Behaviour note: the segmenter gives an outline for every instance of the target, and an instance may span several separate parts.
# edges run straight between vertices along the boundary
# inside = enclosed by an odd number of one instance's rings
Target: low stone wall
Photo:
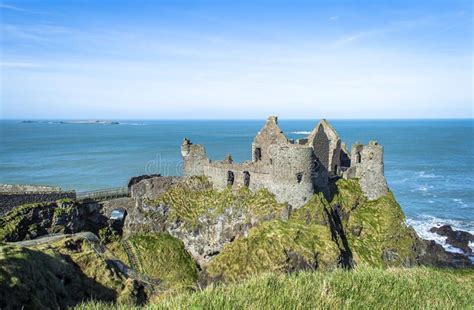
[[[24,193],[29,192],[40,193],[44,193],[61,192],[61,188],[56,186],[37,185],[31,184],[0,184],[0,193]]]
[[[52,202],[61,199],[68,198],[72,199],[76,199],[76,193],[73,191],[55,191],[53,192],[0,192],[0,216],[2,216],[9,211],[15,207],[25,204],[33,203]]]

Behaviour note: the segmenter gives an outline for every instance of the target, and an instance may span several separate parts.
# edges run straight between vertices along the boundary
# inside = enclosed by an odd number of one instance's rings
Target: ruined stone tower
[[[278,118],[272,115],[267,120],[264,126],[255,137],[252,144],[252,160],[241,163],[234,163],[229,155],[222,161],[212,161],[207,157],[205,149],[202,145],[194,144],[188,139],[184,139],[181,148],[183,160],[183,172],[185,176],[204,175],[210,179],[216,189],[223,189],[228,186],[245,186],[252,190],[265,188],[272,192],[279,202],[288,202],[294,208],[302,207],[315,192],[323,192],[327,197],[329,193],[329,184],[331,179],[341,177],[357,177],[361,179],[361,186],[369,199],[375,199],[387,193],[386,183],[383,174],[383,149],[380,145],[372,143],[366,146],[354,146],[350,155],[334,128],[325,120],[321,120],[305,139],[289,140],[278,127]]]
[[[370,141],[368,145],[354,144],[351,151],[351,166],[345,173],[344,177],[349,178],[358,177],[361,188],[369,200],[373,200],[388,193],[388,187],[384,175],[383,151],[383,147],[374,141]]]

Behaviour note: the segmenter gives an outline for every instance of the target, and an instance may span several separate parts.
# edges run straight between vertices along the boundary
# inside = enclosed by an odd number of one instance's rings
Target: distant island
[[[20,123],[47,123],[68,124],[72,124],[99,125],[116,125],[120,124],[120,123],[116,121],[96,120],[89,120],[69,121],[40,121],[26,120],[22,120],[24,121],[20,121]]]

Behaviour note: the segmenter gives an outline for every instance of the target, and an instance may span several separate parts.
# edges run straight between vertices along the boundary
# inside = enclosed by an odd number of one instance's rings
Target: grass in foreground
[[[337,270],[333,272],[304,272],[292,274],[267,274],[258,276],[237,284],[210,286],[201,292],[193,293],[184,293],[165,299],[154,305],[150,305],[147,309],[305,309],[310,308],[341,309],[472,309],[474,305],[474,269],[466,270],[438,270],[426,268],[418,268],[406,269],[402,268],[380,269],[362,267],[352,271]],[[123,307],[93,302],[80,305],[78,309],[125,309],[130,307]]]

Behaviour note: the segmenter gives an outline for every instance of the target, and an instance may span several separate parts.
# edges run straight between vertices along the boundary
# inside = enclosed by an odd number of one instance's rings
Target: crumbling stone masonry
[[[0,217],[12,209],[23,204],[48,202],[52,202],[61,199],[76,199],[76,191],[62,191],[59,187],[55,187],[36,185],[18,185],[0,184]]]
[[[355,145],[350,153],[332,126],[326,120],[322,119],[305,139],[289,140],[282,132],[278,126],[278,119],[274,116],[270,116],[263,127],[253,140],[252,147],[252,160],[241,163],[234,163],[231,156],[227,155],[223,161],[211,161],[207,156],[204,146],[191,143],[190,139],[184,139],[181,149],[184,164],[183,169],[184,176],[203,175],[209,177],[216,189],[223,189],[228,186],[234,187],[245,186],[253,190],[265,188],[271,191],[279,202],[287,202],[294,208],[302,207],[315,192],[321,192],[328,196],[330,179],[340,177],[350,178],[355,177],[360,179],[361,186],[368,199],[376,199],[386,194],[388,190],[383,171],[383,148],[375,142],[371,142],[367,145]]]

